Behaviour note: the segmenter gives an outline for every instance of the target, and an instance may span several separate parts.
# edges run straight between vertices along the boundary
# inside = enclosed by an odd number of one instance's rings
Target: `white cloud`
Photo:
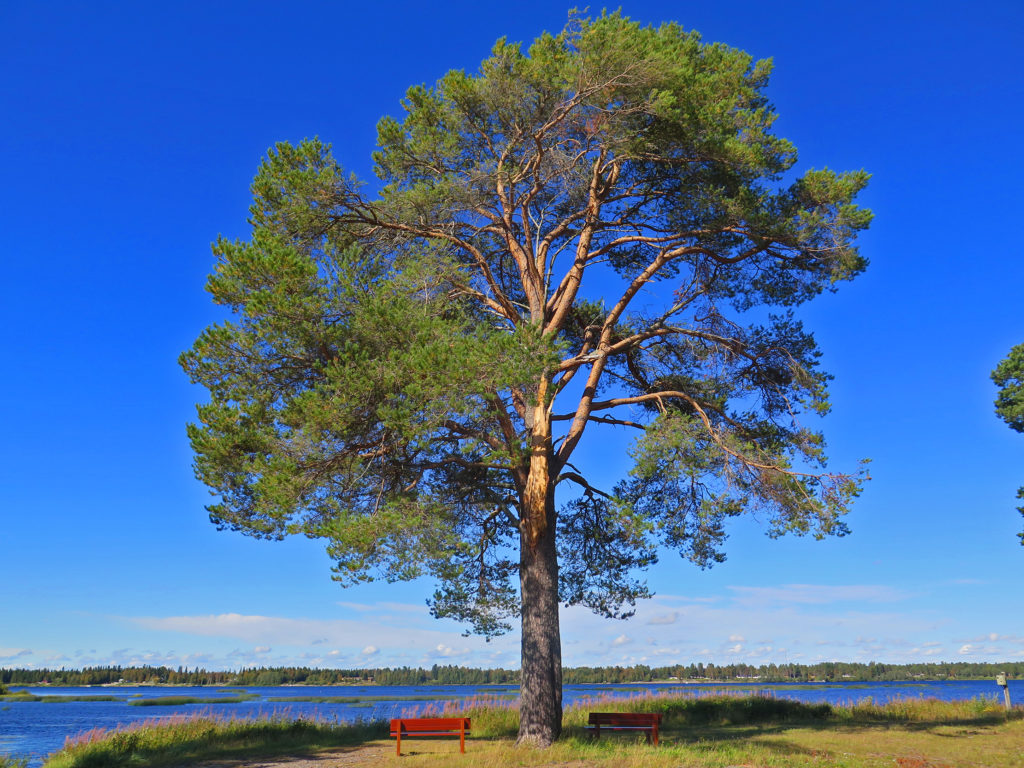
[[[622,634],[614,639],[612,643],[613,646],[621,646],[633,642],[631,638],[627,634]]]
[[[274,647],[273,661],[282,665],[294,663],[300,653],[320,648],[319,656],[324,659],[339,659],[334,655],[328,655],[323,645],[339,650],[340,658],[359,659],[361,650],[371,648],[378,649],[373,662],[382,666],[400,666],[418,663],[422,659],[429,663],[440,654],[446,657],[460,657],[462,663],[472,666],[489,666],[488,658],[495,653],[507,654],[518,650],[519,640],[517,632],[487,642],[482,638],[464,638],[461,627],[452,621],[437,621],[423,607],[417,616],[408,611],[397,613],[361,614],[345,619],[291,618],[233,613],[206,615],[120,618],[152,632],[218,638],[220,667],[234,667],[241,663],[248,663],[253,654],[245,651],[245,647]],[[228,642],[239,643],[231,657],[227,656]],[[172,635],[166,638],[168,644],[188,642]],[[256,663],[269,663],[266,656],[260,655]],[[425,648],[432,649],[427,657],[422,656]]]
[[[376,654],[380,651],[378,648],[372,645],[366,645],[362,650],[362,654],[365,656],[371,656]]]
[[[896,602],[908,599],[913,595],[885,585],[829,585],[790,584],[773,587],[731,586],[727,588],[736,594],[736,603],[760,606],[770,604],[829,604],[843,602]]]
[[[741,643],[746,641],[743,635],[737,634],[733,634],[728,637],[730,642],[737,643]]]
[[[678,656],[680,653],[680,649],[676,648],[658,648],[653,650],[653,654],[657,656]]]
[[[461,656],[468,654],[469,648],[455,649],[444,644],[438,644],[435,649],[437,653],[444,657]]]
[[[675,611],[668,613],[655,615],[648,619],[647,624],[650,625],[668,625],[675,624],[679,618],[679,613]]]
[[[257,655],[269,653],[272,649],[268,646],[257,646],[253,648],[252,652]]]
[[[310,646],[327,643],[338,646],[344,645],[361,647],[370,644],[380,647],[400,635],[408,646],[436,645],[458,635],[452,632],[418,628],[396,618],[392,623],[386,615],[373,621],[342,619],[299,619],[231,613],[200,616],[138,617],[126,619],[137,625],[151,630],[212,637],[231,638],[262,644]]]
[[[973,650],[973,646],[970,644],[965,644],[959,649],[958,653],[961,655],[970,655]]]

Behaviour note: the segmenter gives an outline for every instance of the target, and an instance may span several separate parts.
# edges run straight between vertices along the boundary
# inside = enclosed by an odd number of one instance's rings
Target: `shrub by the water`
[[[1009,715],[1001,703],[994,699],[979,697],[965,700],[943,701],[936,699],[899,699],[883,704],[877,704],[871,698],[867,697],[847,707],[835,707],[834,716],[840,720],[848,720],[856,722],[884,721],[899,722],[948,722],[977,720],[994,722],[1003,720],[1009,717],[1017,718],[1023,714],[1019,708]]]
[[[259,698],[258,694],[246,694],[242,695],[211,697],[169,696],[134,699],[128,703],[133,706],[177,706],[189,704],[226,704],[239,703]]]

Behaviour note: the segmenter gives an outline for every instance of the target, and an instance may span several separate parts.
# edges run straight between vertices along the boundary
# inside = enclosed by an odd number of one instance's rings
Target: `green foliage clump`
[[[1024,433],[1024,343],[1012,348],[1007,358],[1000,362],[992,374],[993,381],[1000,389],[995,403],[997,415],[1002,419],[1015,431]],[[1024,501],[1024,485],[1017,491],[1017,498]],[[1017,508],[1024,516],[1024,505]],[[1024,531],[1019,536],[1024,546]]]
[[[1024,716],[1024,711],[1018,710],[1008,713],[996,699],[979,696],[972,699],[949,701],[934,699],[922,699],[902,698],[882,704],[875,703],[870,696],[847,707],[835,707],[835,715],[838,719],[859,722],[884,721],[905,723],[928,722],[982,721],[999,722],[1008,718],[1019,718]]]
[[[866,474],[827,473],[821,435],[797,422],[799,412],[827,412],[827,380],[812,336],[792,314],[793,308],[859,274],[867,264],[855,242],[872,215],[854,202],[869,174],[816,169],[792,176],[797,149],[772,131],[776,116],[765,92],[772,65],[671,23],[649,28],[614,12],[590,19],[574,13],[564,31],[541,35],[529,48],[500,39],[477,72],[451,71],[432,87],[412,86],[402,104],[404,115],[380,120],[374,168],[384,187],[376,197],[346,171],[320,139],[274,146],[252,182],[251,237],[245,241],[218,240],[207,290],[233,319],[205,330],[180,360],[191,379],[211,393],[189,430],[197,476],[220,497],[208,510],[217,525],[274,540],[293,533],[325,539],[340,583],[436,576],[435,614],[464,621],[486,636],[506,631],[520,612],[518,549],[542,535],[556,540],[549,556],[561,559],[555,603],[582,604],[605,616],[625,617],[648,589],[633,574],[655,562],[658,546],[667,545],[704,568],[722,560],[726,520],[747,511],[766,510],[771,534],[837,535]],[[586,477],[570,461],[578,442],[606,424],[640,429],[631,478],[613,487]],[[610,297],[583,294],[584,274],[599,273]]]
[[[258,694],[246,694],[242,695],[211,697],[169,696],[134,699],[128,703],[133,706],[178,706],[188,704],[226,704],[239,703],[259,698]]]

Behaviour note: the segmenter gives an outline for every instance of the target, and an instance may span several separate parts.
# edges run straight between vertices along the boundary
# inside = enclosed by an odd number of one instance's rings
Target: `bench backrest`
[[[391,720],[391,734],[397,733],[399,728],[405,733],[426,732],[449,731],[456,733],[463,731],[467,732],[471,731],[471,718],[402,718]]]
[[[648,726],[659,725],[662,718],[662,713],[607,713],[593,712],[589,714],[589,725],[614,725],[637,726]]]

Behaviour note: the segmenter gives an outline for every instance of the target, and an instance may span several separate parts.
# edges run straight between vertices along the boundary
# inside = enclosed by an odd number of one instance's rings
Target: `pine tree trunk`
[[[522,532],[520,571],[522,607],[522,659],[519,743],[537,747],[548,747],[560,736],[562,723],[562,674],[559,617],[558,584],[558,568],[555,532],[554,489],[546,488],[542,498],[543,510],[525,510],[528,518],[540,514],[546,523],[541,530],[529,529]]]

